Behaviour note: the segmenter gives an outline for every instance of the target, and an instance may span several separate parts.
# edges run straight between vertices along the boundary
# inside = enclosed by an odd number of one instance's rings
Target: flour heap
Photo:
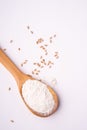
[[[29,80],[31,79],[27,80],[23,85],[22,90],[22,95],[26,103],[29,107],[35,111],[44,115],[49,115],[53,111],[55,106],[55,102],[52,95],[49,90],[45,84],[37,80]]]

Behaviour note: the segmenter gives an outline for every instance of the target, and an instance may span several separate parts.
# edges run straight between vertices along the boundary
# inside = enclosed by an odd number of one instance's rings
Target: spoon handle
[[[8,72],[12,72],[11,73],[14,77],[18,84],[19,84],[20,80],[22,80],[24,76],[24,75],[16,66],[4,52],[0,49],[0,62],[10,71]]]

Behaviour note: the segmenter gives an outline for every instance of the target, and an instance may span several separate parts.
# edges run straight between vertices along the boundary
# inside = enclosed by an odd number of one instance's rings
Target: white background
[[[1,48],[6,48],[7,50],[6,52],[9,56],[20,69],[27,74],[31,74],[32,66],[32,60],[40,55],[37,48],[34,44],[35,40],[39,37],[43,37],[46,39],[53,34],[57,33],[57,37],[55,41],[55,47],[59,52],[60,59],[55,62],[55,66],[51,69],[45,70],[41,72],[40,76],[43,80],[51,76],[57,78],[58,84],[54,88],[59,96],[60,102],[60,106],[57,112],[53,115],[47,118],[41,118],[34,115],[28,110],[22,100],[18,91],[17,85],[14,79],[10,73],[5,69],[3,65],[0,64],[0,129],[3,130],[19,130],[17,129],[24,130],[87,130],[87,1],[85,0],[27,0],[0,0],[0,44]],[[24,59],[28,59],[30,61],[23,67],[21,67],[20,64]],[[35,32],[32,36],[27,29],[27,25],[30,25],[31,29]],[[21,53],[18,52],[18,47],[22,48],[21,49]],[[14,43],[8,43],[12,39]],[[7,91],[9,87],[11,87],[11,91]],[[14,123],[11,123],[10,120],[14,120]]]

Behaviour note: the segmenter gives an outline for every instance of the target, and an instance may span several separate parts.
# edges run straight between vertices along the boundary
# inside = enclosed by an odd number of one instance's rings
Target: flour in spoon
[[[25,101],[28,106],[35,111],[44,115],[48,115],[51,114],[54,109],[55,105],[55,102],[52,95],[46,85],[41,82],[37,80],[30,80],[30,79],[26,81],[23,85],[22,90],[22,94]]]

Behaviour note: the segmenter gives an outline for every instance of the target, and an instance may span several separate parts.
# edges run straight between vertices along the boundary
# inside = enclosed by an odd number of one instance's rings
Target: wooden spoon
[[[37,112],[35,111],[31,108],[29,108],[31,107],[27,105],[22,95],[22,87],[25,81],[29,79],[34,80],[35,80],[32,76],[24,74],[24,73],[19,70],[16,66],[4,52],[0,49],[0,61],[10,72],[14,77],[17,83],[19,90],[20,93],[22,98],[26,105],[32,113],[36,115],[41,117],[45,117],[49,116],[54,113],[57,109],[59,104],[58,97],[57,95],[51,87],[47,86],[49,90],[52,95],[55,102],[55,106],[52,112],[52,113],[45,115],[42,113]]]

